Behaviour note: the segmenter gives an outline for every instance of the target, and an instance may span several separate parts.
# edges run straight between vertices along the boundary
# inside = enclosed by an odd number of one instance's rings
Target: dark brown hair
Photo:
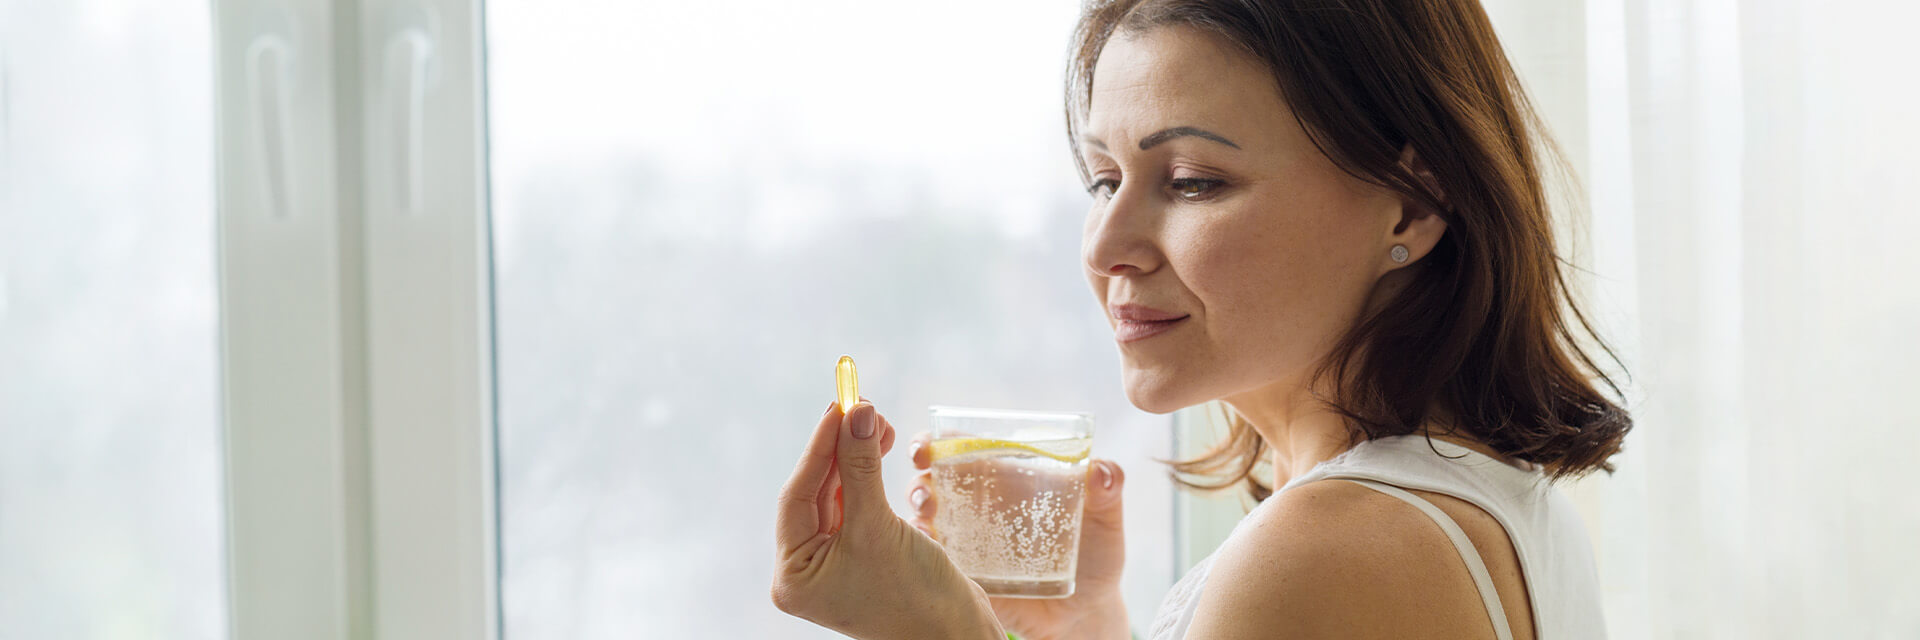
[[[1565,172],[1565,162],[1524,93],[1481,5],[1473,0],[1094,0],[1083,9],[1067,79],[1068,136],[1084,180],[1088,173],[1079,153],[1078,128],[1090,105],[1093,69],[1111,36],[1169,26],[1197,27],[1265,63],[1296,118],[1323,154],[1345,172],[1439,211],[1448,225],[1440,243],[1416,265],[1410,284],[1377,311],[1359,320],[1316,368],[1311,380],[1333,379],[1333,397],[1314,397],[1344,417],[1353,442],[1417,432],[1427,419],[1444,417],[1450,433],[1460,433],[1509,456],[1540,465],[1552,482],[1614,467],[1610,462],[1633,423],[1625,408],[1595,387],[1596,378],[1623,400],[1619,385],[1587,355],[1586,339],[1620,363],[1574,302],[1557,252],[1538,148],[1543,146]],[[1245,420],[1230,416],[1227,438],[1194,459],[1170,462],[1176,482],[1193,489],[1216,490],[1245,481],[1257,501],[1273,491],[1252,474],[1266,446]],[[1417,178],[1399,158],[1407,144],[1425,162],[1439,191]],[[1216,483],[1189,482],[1182,474],[1216,477]]]

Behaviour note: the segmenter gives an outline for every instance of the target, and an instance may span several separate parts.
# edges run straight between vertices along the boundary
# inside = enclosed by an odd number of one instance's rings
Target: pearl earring
[[[1390,251],[1390,257],[1396,263],[1404,263],[1408,260],[1409,254],[1408,249],[1403,245],[1394,245]]]

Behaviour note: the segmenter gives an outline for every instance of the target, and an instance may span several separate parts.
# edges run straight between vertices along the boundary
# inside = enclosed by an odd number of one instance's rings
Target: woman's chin
[[[1158,380],[1139,379],[1132,371],[1128,373],[1125,383],[1125,392],[1130,402],[1138,409],[1155,414],[1167,414],[1193,404],[1197,404],[1205,400],[1194,401],[1187,398],[1176,385],[1158,384]]]

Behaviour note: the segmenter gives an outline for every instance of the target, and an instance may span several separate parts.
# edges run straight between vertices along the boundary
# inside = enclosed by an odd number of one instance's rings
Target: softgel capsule
[[[836,367],[836,377],[839,407],[844,416],[860,400],[857,373],[854,361],[849,355],[844,355],[839,358]]]

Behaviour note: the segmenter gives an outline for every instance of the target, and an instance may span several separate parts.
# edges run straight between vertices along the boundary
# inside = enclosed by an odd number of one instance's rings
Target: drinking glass
[[[1092,437],[1092,416],[1082,413],[985,409],[936,406],[932,407],[931,484],[937,504],[934,527],[948,553],[959,568],[991,595],[1000,597],[1063,598],[1073,594],[1080,530]]]

